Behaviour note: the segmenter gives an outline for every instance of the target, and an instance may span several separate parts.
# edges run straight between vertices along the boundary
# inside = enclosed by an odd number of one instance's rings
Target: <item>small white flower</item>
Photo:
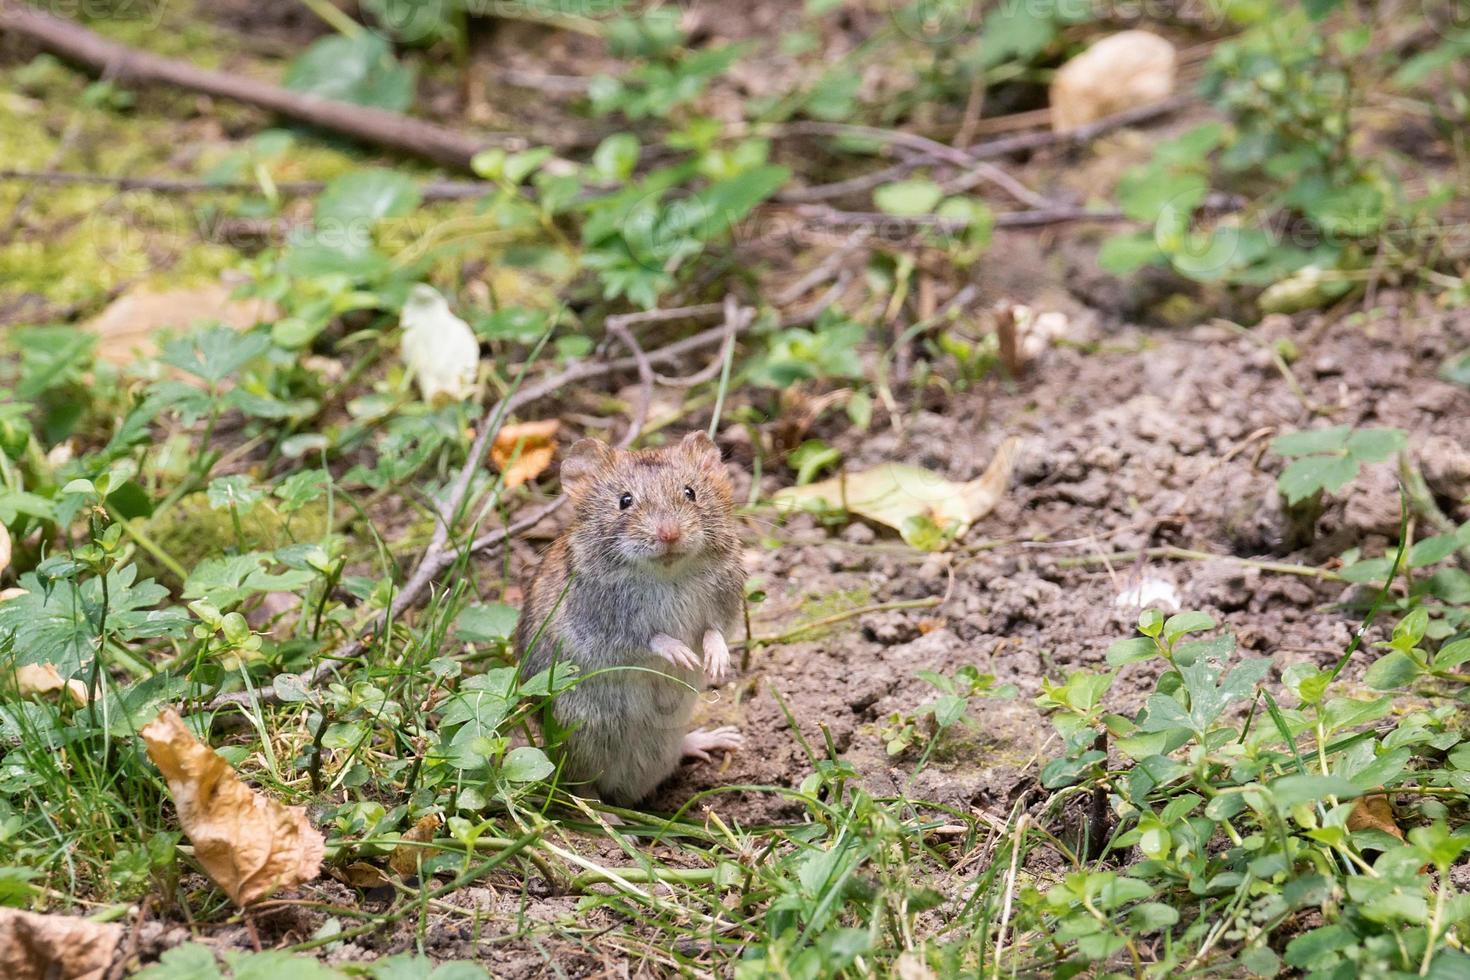
[[[451,311],[445,299],[432,287],[426,284],[416,284],[412,288],[402,310],[400,323],[403,328],[401,348],[405,364],[417,381],[424,400],[431,403],[448,400],[461,400],[472,396],[479,365],[479,348],[477,340],[466,322]]]

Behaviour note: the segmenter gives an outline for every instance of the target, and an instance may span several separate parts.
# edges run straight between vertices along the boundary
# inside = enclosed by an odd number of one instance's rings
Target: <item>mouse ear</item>
[[[612,460],[612,451],[602,442],[589,438],[583,438],[574,443],[562,461],[560,468],[560,480],[564,491],[570,493],[574,492],[591,480],[595,473],[609,465]]]
[[[707,433],[701,430],[688,433],[681,441],[680,448],[688,457],[701,465],[710,466],[718,466],[721,461],[721,455],[719,449]]]

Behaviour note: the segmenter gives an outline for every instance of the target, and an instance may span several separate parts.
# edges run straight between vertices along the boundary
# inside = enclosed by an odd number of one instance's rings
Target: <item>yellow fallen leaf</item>
[[[316,878],[324,853],[324,838],[308,821],[303,807],[286,807],[250,789],[222,757],[196,739],[177,712],[168,708],[140,731],[151,759],[164,774],[183,829],[195,847],[195,857],[209,876],[239,906],[249,905],[280,889]]]
[[[433,841],[441,821],[437,814],[428,814],[418,820],[410,830],[402,836],[402,843],[395,847],[389,858],[389,866],[395,873],[405,878],[418,875],[420,862],[431,853],[430,849],[418,845]]]
[[[516,487],[536,477],[549,467],[555,455],[555,436],[560,426],[559,420],[549,420],[505,425],[498,432],[490,450],[491,459],[504,474],[504,483],[507,489]],[[515,455],[520,444],[519,456]]]
[[[108,969],[123,932],[122,925],[98,923],[82,917],[40,914],[0,907],[0,976],[10,980],[102,980]]]
[[[130,290],[112,302],[85,326],[98,335],[97,352],[99,359],[118,365],[126,365],[157,352],[155,335],[165,328],[183,332],[200,323],[220,322],[239,330],[276,319],[279,314],[273,303],[263,299],[236,299],[232,297],[233,287],[222,282],[198,287],[157,291],[142,287]]]
[[[1403,832],[1397,824],[1390,802],[1386,794],[1376,793],[1361,797],[1355,802],[1347,820],[1348,831],[1377,830],[1403,841],[1405,837]]]
[[[78,679],[64,679],[55,666],[49,663],[23,665],[16,668],[14,676],[18,694],[22,697],[47,694],[65,689],[77,704],[86,704],[89,699],[87,685]]]
[[[0,590],[0,603],[29,594],[25,588],[16,587]]]
[[[1020,440],[1013,437],[1004,441],[983,476],[965,483],[955,483],[931,471],[911,464],[888,463],[863,471],[845,473],[821,482],[779,490],[773,500],[779,509],[842,510],[882,523],[907,535],[913,530],[913,520],[926,518],[942,529],[953,528],[956,537],[962,536],[974,522],[989,513],[1002,498],[1008,486]]]
[[[1059,68],[1052,81],[1049,98],[1054,131],[1067,132],[1109,115],[1167,99],[1174,89],[1177,61],[1174,44],[1159,36],[1142,30],[1128,30],[1103,38]]]
[[[12,539],[6,526],[0,522],[0,573],[3,573],[10,563],[12,555]]]

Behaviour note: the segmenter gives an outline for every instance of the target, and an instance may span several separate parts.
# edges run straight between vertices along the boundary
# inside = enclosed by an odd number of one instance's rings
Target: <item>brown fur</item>
[[[523,674],[530,676],[557,662],[575,664],[584,679],[557,698],[551,710],[559,726],[572,729],[563,746],[563,773],[568,779],[591,783],[608,802],[636,804],[675,769],[702,673],[677,667],[649,649],[654,634],[666,634],[698,652],[706,629],[728,630],[740,609],[744,576],[739,562],[731,486],[712,440],[696,432],[672,447],[622,452],[585,438],[574,445],[561,465],[562,482],[573,508],[572,523],[550,548],[530,585],[515,639]],[[620,508],[622,494],[633,494],[631,507]],[[692,488],[696,499],[688,500],[684,488]]]

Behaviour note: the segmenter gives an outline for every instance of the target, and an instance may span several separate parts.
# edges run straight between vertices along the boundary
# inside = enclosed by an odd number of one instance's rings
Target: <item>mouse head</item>
[[[659,574],[671,573],[713,550],[726,548],[733,535],[732,492],[716,446],[704,432],[694,432],[673,446],[649,450],[621,451],[589,438],[575,443],[561,464],[561,484],[571,499],[576,514],[574,543],[585,558],[643,567]]]

